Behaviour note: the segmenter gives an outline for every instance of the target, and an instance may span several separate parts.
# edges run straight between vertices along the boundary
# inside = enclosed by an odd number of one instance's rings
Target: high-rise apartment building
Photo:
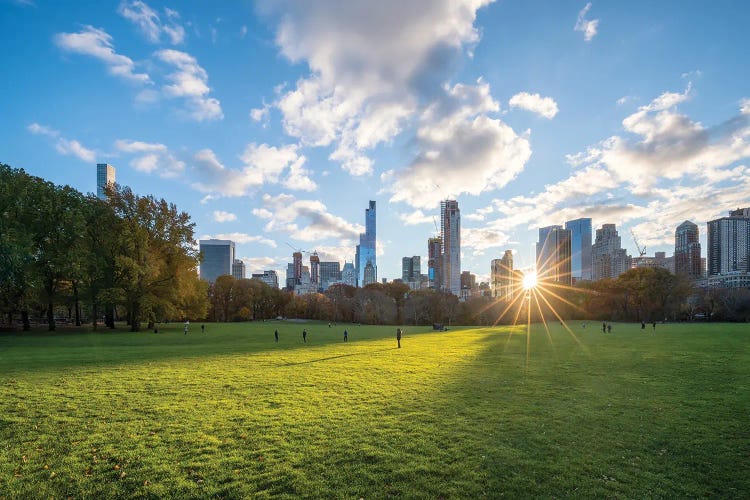
[[[421,278],[421,256],[414,256],[410,257],[402,257],[402,281],[407,284],[410,283],[419,282]]]
[[[97,197],[101,199],[106,199],[106,186],[115,184],[115,167],[105,163],[99,163],[97,166]]]
[[[278,279],[278,275],[276,271],[270,270],[266,270],[262,273],[252,273],[252,279],[257,279],[265,283],[270,287],[278,289],[279,285]]]
[[[537,279],[541,282],[549,282],[553,281],[566,285],[571,285],[571,231],[563,228],[558,225],[538,229],[539,231],[539,240],[536,245],[537,249],[536,255]]]
[[[601,228],[596,230],[595,242],[592,246],[592,262],[593,280],[599,280],[605,278],[616,278],[626,271],[631,268],[631,259],[627,254],[626,250],[621,248],[621,238],[618,234],[615,224],[604,224]]]
[[[299,250],[293,253],[293,272],[292,277],[294,281],[291,288],[301,283],[303,268],[302,258],[302,254]]]
[[[320,261],[319,257],[317,253],[313,253],[310,257],[310,263],[311,283],[314,288],[319,289],[321,285],[320,280]]]
[[[324,291],[328,289],[331,285],[342,282],[342,274],[340,264],[338,261],[319,261],[319,270],[320,288]]]
[[[591,218],[581,218],[565,222],[565,229],[570,231],[571,235],[571,275],[574,280],[592,280],[592,274],[591,270],[592,262],[592,222]]]
[[[366,266],[365,264],[363,279],[363,286],[366,286],[370,284],[377,283],[376,272],[375,268],[372,263],[373,262],[368,260]]]
[[[215,282],[218,277],[224,275],[232,275],[232,268],[235,258],[235,245],[233,241],[227,240],[209,239],[209,240],[199,240],[199,246],[202,256],[202,260],[200,266],[200,278],[209,282]]]
[[[435,237],[428,239],[428,287],[435,290],[440,290],[442,282],[442,263],[443,259],[442,252],[442,241],[441,237]]]
[[[350,286],[357,287],[357,276],[356,269],[353,263],[345,262],[343,268],[341,272],[341,279],[342,283]]]
[[[442,279],[442,289],[460,297],[461,285],[460,277],[461,273],[460,248],[460,211],[456,200],[446,200],[441,202],[441,226],[442,256],[443,264],[441,269]]]
[[[238,259],[234,259],[232,266],[232,276],[236,279],[245,279],[246,275],[246,268],[245,264],[242,260]]]
[[[492,297],[500,298],[506,300],[511,300],[514,295],[514,285],[515,287],[513,254],[511,250],[506,250],[501,259],[495,259],[491,261],[491,277],[490,288]]]
[[[708,248],[707,263],[707,276],[712,276],[736,274],[750,274],[750,208],[744,208],[728,212],[730,217],[724,217],[707,222],[707,244]]]
[[[689,221],[685,221],[676,228],[675,235],[675,242],[674,259],[675,273],[684,275],[694,279],[698,279],[702,277],[701,251],[701,246],[699,240],[699,230],[697,225]]]
[[[360,243],[356,248],[355,265],[357,273],[358,286],[365,286],[368,284],[377,282],[376,245],[376,202],[370,199],[369,207],[365,212],[365,233],[360,233]],[[374,274],[370,273],[368,280],[365,280],[365,269],[368,262],[371,264]]]

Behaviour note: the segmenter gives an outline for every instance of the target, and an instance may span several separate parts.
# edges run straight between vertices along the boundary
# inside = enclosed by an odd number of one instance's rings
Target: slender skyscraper
[[[565,229],[571,231],[571,274],[573,279],[578,280],[592,280],[591,268],[592,262],[592,231],[591,218],[580,218],[565,222]]]
[[[370,200],[368,209],[366,209],[365,218],[365,233],[360,233],[360,243],[356,248],[356,253],[355,264],[357,272],[358,282],[358,286],[363,287],[368,284],[377,282],[376,245],[376,201]],[[373,270],[369,271],[365,280],[365,269],[369,261]]]
[[[442,282],[442,241],[441,237],[434,237],[429,239],[428,240],[428,278],[429,288],[440,291]]]
[[[697,225],[689,221],[685,221],[676,228],[675,235],[675,245],[674,256],[675,274],[681,274],[689,277],[693,279],[699,279],[702,275],[701,248],[699,241],[699,230]]]
[[[105,190],[107,185],[111,185],[115,183],[115,167],[106,163],[101,165],[101,163],[97,165],[97,196],[101,199],[106,199],[106,194]]]
[[[441,225],[442,247],[443,264],[442,269],[442,289],[460,297],[461,289],[460,235],[460,211],[456,200],[446,200],[441,202]]]
[[[540,282],[549,281],[555,281],[567,285],[571,285],[571,231],[558,226],[551,226],[539,229],[539,241],[537,245],[537,278]]]

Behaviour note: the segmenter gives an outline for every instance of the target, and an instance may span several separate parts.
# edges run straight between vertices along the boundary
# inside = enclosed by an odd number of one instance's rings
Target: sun
[[[524,274],[522,283],[524,290],[529,290],[535,288],[537,284],[537,278],[536,274],[532,271]]]

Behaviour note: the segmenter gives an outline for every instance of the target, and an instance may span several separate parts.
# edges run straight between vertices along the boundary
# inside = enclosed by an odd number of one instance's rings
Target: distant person
[[[611,329],[612,329],[611,323],[609,324],[607,324],[607,332],[610,333],[611,333]]]
[[[606,324],[604,321],[602,324],[602,332],[605,333],[606,333]]]
[[[302,335],[303,337],[303,342],[306,343],[306,339],[307,335],[306,329],[303,329]]]
[[[641,329],[644,330],[646,326],[645,321],[646,320],[642,320],[641,325]]]
[[[656,321],[653,321],[652,326],[654,331],[656,328]]]
[[[184,325],[184,335],[187,335],[189,326],[189,321],[186,321]]]
[[[397,340],[398,348],[401,348],[400,342],[402,337],[402,330],[399,328],[397,328],[397,332],[396,336]]]
[[[201,324],[201,329],[202,333],[205,333],[205,324]]]
[[[344,331],[344,342],[348,342],[348,333],[346,329]]]
[[[330,327],[328,328],[331,328],[331,324],[330,321],[328,326]]]
[[[586,327],[586,323],[584,323],[586,322],[582,323],[582,328],[585,329]]]
[[[275,342],[278,343],[279,339],[279,337],[278,330],[275,330],[274,334],[275,338]]]

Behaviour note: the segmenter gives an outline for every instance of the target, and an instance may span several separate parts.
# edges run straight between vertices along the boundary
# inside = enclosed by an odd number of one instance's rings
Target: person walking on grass
[[[607,332],[610,333],[611,333],[612,328],[611,323],[607,325]]]
[[[189,320],[186,320],[185,324],[184,325],[184,335],[187,335],[189,326]]]
[[[402,334],[402,330],[399,328],[397,328],[397,333],[396,335],[398,348],[401,348],[400,341],[401,343]]]
[[[656,328],[656,321],[654,320],[652,324],[653,328],[654,332]]]
[[[278,330],[275,330],[274,334],[275,338],[275,342],[278,343],[279,339],[279,337]]]
[[[348,333],[346,329],[344,331],[344,342],[348,342]]]
[[[602,332],[605,333],[606,333],[606,322],[603,322],[602,325]]]
[[[204,333],[205,333],[205,324],[201,324],[201,332]]]
[[[303,342],[306,343],[306,339],[307,335],[306,329],[303,329],[302,335],[303,337]]]

